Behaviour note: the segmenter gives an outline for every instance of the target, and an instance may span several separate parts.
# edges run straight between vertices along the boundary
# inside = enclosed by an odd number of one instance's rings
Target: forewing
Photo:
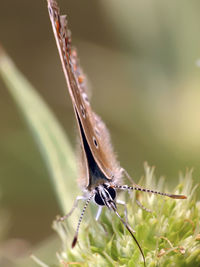
[[[94,157],[96,162],[103,173],[108,179],[112,179],[118,175],[119,167],[112,149],[108,132],[105,125],[99,117],[92,111],[87,94],[84,76],[78,62],[76,50],[71,48],[71,35],[69,30],[67,24],[66,16],[61,16],[56,1],[52,0],[48,0],[48,6],[50,18],[52,25],[54,34],[59,52],[62,64],[63,69],[72,101],[73,105],[77,112],[86,137],[89,146]]]

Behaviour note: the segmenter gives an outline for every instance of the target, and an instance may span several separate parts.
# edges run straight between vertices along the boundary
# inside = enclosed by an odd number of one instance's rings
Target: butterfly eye
[[[114,189],[111,187],[110,187],[107,189],[112,199],[114,200],[116,196],[116,192],[115,189]]]
[[[95,196],[94,201],[95,199],[96,204],[100,205],[101,206],[105,205],[105,204],[102,198],[99,193],[96,193]]]
[[[98,148],[99,147],[97,141],[95,137],[93,137],[93,140],[94,144],[98,150]]]

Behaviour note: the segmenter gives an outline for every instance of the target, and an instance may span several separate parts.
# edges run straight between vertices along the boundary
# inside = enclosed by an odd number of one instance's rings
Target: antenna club
[[[72,248],[74,248],[76,244],[78,239],[77,236],[78,235],[76,235],[73,240],[72,244]]]
[[[183,195],[170,195],[169,197],[176,199],[187,199],[187,196]]]

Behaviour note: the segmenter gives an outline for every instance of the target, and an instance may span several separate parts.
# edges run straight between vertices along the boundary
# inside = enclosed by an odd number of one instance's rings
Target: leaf
[[[72,207],[73,196],[77,189],[75,175],[76,177],[76,170],[74,154],[71,146],[61,126],[49,108],[35,89],[17,68],[9,57],[0,45],[0,74],[13,98],[20,109],[42,154],[48,169],[50,176],[52,180],[55,192],[64,214]]]

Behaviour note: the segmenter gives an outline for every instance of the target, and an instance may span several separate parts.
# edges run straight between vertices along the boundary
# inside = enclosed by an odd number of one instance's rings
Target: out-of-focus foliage
[[[10,92],[25,118],[33,136],[34,136],[40,150],[46,163],[53,182],[53,186],[63,211],[70,209],[73,202],[73,194],[76,188],[75,177],[76,168],[74,154],[66,136],[58,122],[45,103],[37,93],[36,91],[21,73],[17,69],[13,63],[2,49],[0,51],[0,73]],[[71,188],[75,188],[72,192]]]
[[[76,191],[75,175],[76,171],[74,154],[72,150],[66,135],[65,135],[61,126],[46,104],[27,80],[19,71],[8,56],[0,46],[0,74],[3,79],[26,121],[30,129],[30,133],[33,135],[46,163],[58,201],[60,204],[63,213],[71,208]],[[26,243],[25,240],[11,239],[6,242],[1,236],[5,236],[7,227],[5,227],[6,218],[5,214],[0,214],[1,219],[0,228],[0,246],[2,253],[0,253],[0,263],[4,266],[11,264],[15,266],[17,257],[21,258],[29,248],[29,244]],[[39,251],[40,255],[49,254],[52,241],[45,242],[48,246],[48,251],[45,250],[45,253],[41,253],[42,249],[40,247]],[[21,264],[27,264],[23,259]],[[14,255],[10,255],[12,251]]]

